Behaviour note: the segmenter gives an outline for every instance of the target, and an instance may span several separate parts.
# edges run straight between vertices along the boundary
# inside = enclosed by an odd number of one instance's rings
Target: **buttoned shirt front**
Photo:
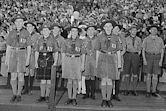
[[[7,39],[7,45],[14,47],[22,48],[26,48],[26,47],[31,45],[30,37],[29,36],[29,32],[27,30],[23,29],[19,30],[21,31],[13,30],[11,32],[10,31],[8,36]]]
[[[84,39],[84,44],[83,42],[84,46],[86,55],[93,56],[95,56],[95,51],[96,53],[95,47],[96,41],[96,37],[91,38],[87,37],[88,38]]]
[[[140,52],[142,48],[142,42],[140,38],[136,36],[134,39],[133,37],[129,36],[126,38],[126,51],[128,51],[128,52]],[[135,40],[133,41],[133,39]],[[133,43],[134,42],[134,43]]]
[[[63,47],[63,53],[66,53],[76,55],[80,55],[85,53],[85,51],[83,47],[83,40],[79,39],[78,38],[74,40],[70,38],[71,39],[67,39],[64,46]]]
[[[117,52],[118,50],[122,50],[120,46],[120,43],[117,37],[112,35],[109,36],[104,33],[100,34],[102,35],[98,35],[100,36],[98,37],[96,42],[95,49],[100,51],[103,52]]]
[[[57,35],[59,36],[54,37],[55,41],[57,41],[58,46],[59,50],[59,52],[62,52],[62,48],[65,44],[65,40],[61,35]]]
[[[41,35],[35,32],[34,32],[30,34],[31,46],[31,52],[33,53],[35,51],[37,42],[39,39]]]
[[[46,38],[42,37],[38,40],[36,48],[36,51],[41,52],[45,52],[43,53],[49,52],[53,52],[54,53],[58,51],[58,45],[57,41],[54,40],[52,36],[50,36]]]
[[[149,53],[156,54],[162,53],[161,52],[161,50],[164,49],[164,44],[163,40],[159,37],[158,36],[154,38],[151,37],[151,35],[147,37],[143,40],[143,42],[142,47],[146,49],[144,50]]]

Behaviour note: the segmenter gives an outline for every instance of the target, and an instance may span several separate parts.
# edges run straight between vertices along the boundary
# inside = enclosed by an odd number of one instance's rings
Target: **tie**
[[[43,43],[43,50],[46,51],[47,51],[47,44],[45,43]]]
[[[92,50],[92,40],[90,40],[89,43],[89,50]]]
[[[132,38],[132,44],[134,48],[135,42],[135,37]]]
[[[16,37],[17,43],[19,43],[20,39],[20,33],[18,31]]]
[[[71,51],[74,52],[75,52],[75,46],[76,48],[75,43],[76,42],[72,42],[71,47]]]
[[[107,50],[110,46],[111,39],[109,37],[106,43],[107,45]]]

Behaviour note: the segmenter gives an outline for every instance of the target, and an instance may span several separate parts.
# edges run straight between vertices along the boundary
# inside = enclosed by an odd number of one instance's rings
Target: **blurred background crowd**
[[[148,30],[147,32],[146,27],[152,24],[159,25],[161,29],[159,33],[165,38],[164,36],[165,36],[163,32],[166,31],[166,1],[164,0],[1,0],[0,3],[0,35],[4,37],[6,37],[7,33],[12,29],[15,28],[13,21],[12,23],[12,18],[18,13],[22,13],[27,19],[27,21],[30,21],[36,24],[37,28],[39,28],[42,23],[47,22],[48,24],[57,23],[63,27],[63,28],[67,27],[72,24],[76,24],[82,22],[88,25],[90,24],[94,24],[95,25],[100,26],[100,24],[103,20],[112,19],[116,21],[119,24],[123,26],[124,32],[132,25],[137,25],[139,30],[138,32],[138,36],[142,38],[146,37],[148,34]]]

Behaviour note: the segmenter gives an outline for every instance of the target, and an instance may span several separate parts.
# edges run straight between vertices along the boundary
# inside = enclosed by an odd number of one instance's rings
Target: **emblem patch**
[[[21,43],[26,43],[26,39],[22,38],[20,40]]]
[[[112,44],[112,48],[116,48],[116,44]]]

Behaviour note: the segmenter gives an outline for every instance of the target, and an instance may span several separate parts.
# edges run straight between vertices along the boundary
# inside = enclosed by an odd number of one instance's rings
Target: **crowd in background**
[[[166,7],[165,0],[1,0],[0,5],[0,15],[1,35],[3,36],[7,33],[13,28],[14,28],[14,25],[11,20],[18,13],[23,13],[25,17],[26,15],[27,21],[31,21],[35,23],[38,29],[42,23],[46,22],[50,24],[54,23],[52,22],[59,23],[64,29],[67,27],[72,24],[82,22],[86,24],[94,24],[100,27],[100,23],[104,20],[111,19],[115,20],[118,24],[122,25],[124,29],[124,31],[133,24],[137,25],[139,29],[138,36],[142,38],[144,38],[149,33],[146,31],[146,27],[152,24],[156,24],[160,26],[161,27],[161,31],[160,31],[163,36],[166,36],[161,32],[165,31],[166,27]]]

